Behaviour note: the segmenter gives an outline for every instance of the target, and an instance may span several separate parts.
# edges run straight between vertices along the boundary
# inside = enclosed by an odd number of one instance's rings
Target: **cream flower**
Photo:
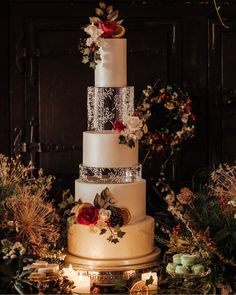
[[[84,30],[87,34],[91,36],[92,41],[96,43],[97,39],[99,39],[104,32],[96,26],[93,24],[91,24],[84,28]]]
[[[104,222],[108,220],[110,218],[111,214],[111,210],[106,210],[108,209],[101,208],[99,211],[99,220],[104,221]]]
[[[142,120],[139,117],[135,116],[127,116],[124,120],[125,124],[127,128],[128,129],[132,132],[134,132],[141,129],[143,124]]]

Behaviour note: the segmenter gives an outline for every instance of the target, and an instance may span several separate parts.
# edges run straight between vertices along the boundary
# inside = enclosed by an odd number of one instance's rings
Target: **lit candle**
[[[74,284],[75,282],[75,287],[72,291],[76,293],[90,293],[90,289],[91,285],[90,277],[81,273],[77,273],[77,274]]]
[[[143,273],[142,276],[142,280],[147,281],[145,280],[149,280],[152,275],[153,281],[154,282],[150,285],[148,285],[149,289],[152,290],[157,290],[158,282],[158,278],[156,272],[146,272],[148,273]]]
[[[68,276],[69,280],[73,281],[74,283],[75,288],[72,289],[72,292],[75,293],[90,293],[90,289],[91,285],[90,277],[86,274],[81,273],[73,269],[73,268],[70,264],[69,268],[63,268],[64,275]]]

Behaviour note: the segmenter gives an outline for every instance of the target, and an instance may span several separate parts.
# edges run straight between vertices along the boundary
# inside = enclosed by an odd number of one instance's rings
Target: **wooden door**
[[[87,86],[93,85],[93,71],[81,63],[81,59],[78,49],[79,40],[83,34],[81,27],[87,23],[88,17],[94,10],[95,2],[81,3],[73,6],[72,3],[39,3],[12,3],[10,12],[13,17],[11,25],[11,98],[11,145],[16,151],[24,154],[27,160],[31,159],[38,167],[42,167],[46,174],[56,175],[64,183],[66,178],[70,180],[71,187],[73,187],[73,179],[78,176],[78,167],[82,160],[82,132],[87,129],[86,114]],[[181,81],[181,33],[180,24],[174,20],[161,20],[154,17],[150,18],[149,13],[144,16],[140,7],[135,17],[127,17],[126,23],[128,44],[128,77],[129,85],[135,85],[136,95],[149,83],[154,83],[156,79],[161,77],[165,80]],[[129,6],[135,7],[130,3],[121,5],[121,10],[130,12]],[[137,27],[142,29],[137,31]]]

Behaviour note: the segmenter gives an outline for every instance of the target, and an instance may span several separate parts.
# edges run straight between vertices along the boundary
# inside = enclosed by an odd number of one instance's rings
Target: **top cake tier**
[[[101,50],[101,62],[96,66],[95,73],[95,87],[122,87],[127,86],[127,72],[126,57],[127,53],[126,44],[126,39],[116,39],[112,38],[110,39],[103,39],[103,42]]]

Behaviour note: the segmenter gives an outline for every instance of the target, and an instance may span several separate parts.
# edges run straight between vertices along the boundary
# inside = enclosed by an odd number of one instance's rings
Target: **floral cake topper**
[[[80,50],[83,56],[82,63],[89,63],[89,67],[95,69],[97,65],[101,59],[101,54],[100,50],[102,46],[103,42],[103,38],[121,38],[125,33],[125,28],[121,25],[124,20],[118,20],[119,14],[119,10],[114,10],[112,5],[108,6],[103,2],[99,2],[99,6],[95,10],[96,16],[89,17],[90,24],[87,25],[82,29],[90,36],[81,41],[80,46]]]
[[[109,237],[106,239],[110,242],[115,244],[119,242],[119,238],[123,238],[126,233],[122,231],[121,227],[129,223],[131,216],[129,210],[126,208],[119,208],[115,206],[115,200],[107,187],[100,194],[96,194],[93,204],[87,202],[83,203],[80,201],[70,212],[75,214],[76,223],[90,226],[91,232],[95,233],[99,232],[101,235],[109,231],[110,233]]]

